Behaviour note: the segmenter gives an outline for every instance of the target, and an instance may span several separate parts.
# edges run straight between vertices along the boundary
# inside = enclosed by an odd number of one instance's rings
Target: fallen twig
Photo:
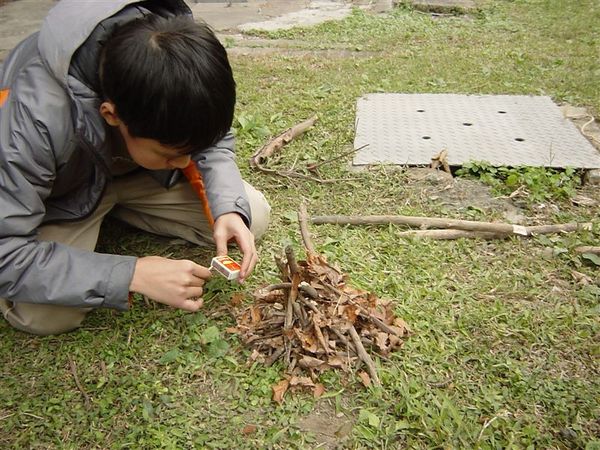
[[[599,144],[600,144],[600,142],[596,137],[591,134],[586,132],[585,128],[592,123],[595,122],[595,117],[591,115],[590,114],[590,118],[586,123],[582,125],[580,129],[582,134],[588,138],[594,141]]]
[[[84,401],[86,408],[90,408],[90,398],[88,394],[87,394],[79,380],[77,372],[77,369],[75,361],[71,359],[69,359],[69,363],[71,372],[73,376],[75,383],[78,389],[84,397]]]
[[[320,167],[327,164],[331,163],[344,157],[357,152],[367,147],[370,144],[366,144],[361,147],[344,152],[338,155],[327,160],[322,161],[318,163],[315,163],[307,165],[307,169],[311,171],[316,171]]]
[[[584,254],[586,253],[591,254],[600,255],[600,247],[594,246],[581,246],[575,248],[574,251],[579,254]]]
[[[373,381],[376,386],[382,386],[378,376],[377,371],[373,362],[370,356],[366,351],[358,334],[354,326],[351,326],[348,330],[358,354],[361,360],[364,362],[368,369],[371,377]]]
[[[250,165],[253,167],[258,167],[277,151],[290,142],[295,138],[310,129],[318,119],[316,115],[304,121],[289,128],[268,142],[256,152],[252,156],[249,161]]]
[[[427,238],[441,240],[450,240],[462,238],[498,239],[510,236],[510,234],[502,233],[483,232],[446,229],[439,230],[411,230],[397,233],[397,236],[402,237],[406,237]]]
[[[314,245],[312,241],[308,227],[308,221],[309,219],[306,204],[303,202],[300,206],[298,217],[301,235],[304,245],[306,249],[309,254],[315,254],[316,252]]]
[[[333,216],[315,216],[310,220],[315,224],[338,224],[361,225],[375,225],[392,224],[405,225],[420,228],[434,228],[491,233],[487,235],[469,235],[458,233],[457,237],[504,237],[510,235],[532,236],[533,235],[575,231],[591,229],[592,223],[572,223],[536,226],[524,226],[505,223],[474,221],[455,219],[437,218],[399,215],[395,216],[385,215],[359,216],[347,216],[335,215]],[[415,230],[403,235],[418,235],[427,236],[427,233],[422,233],[423,230]],[[440,233],[439,236],[449,235],[448,230],[444,233]],[[441,237],[447,239],[450,237]]]
[[[275,175],[287,178],[293,178],[313,181],[322,184],[327,184],[349,180],[343,179],[324,179],[295,171],[296,160],[290,169],[284,170],[276,169],[272,169],[265,166],[267,159],[278,151],[295,138],[302,134],[312,127],[317,120],[317,116],[314,116],[288,129],[268,142],[256,152],[252,156],[249,160],[251,167],[268,174]],[[307,170],[311,171],[315,171],[317,167],[342,157],[348,153],[344,153],[327,161],[308,167]],[[358,151],[359,149],[353,151]]]

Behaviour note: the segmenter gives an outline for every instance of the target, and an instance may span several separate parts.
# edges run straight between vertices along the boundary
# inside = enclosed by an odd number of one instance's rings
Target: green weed
[[[492,187],[496,195],[510,195],[520,190],[528,201],[532,203],[538,203],[548,201],[570,199],[576,194],[576,190],[581,184],[581,175],[571,167],[562,170],[540,167],[495,167],[485,162],[478,162],[472,161],[464,164],[456,171],[456,175],[476,179]]]

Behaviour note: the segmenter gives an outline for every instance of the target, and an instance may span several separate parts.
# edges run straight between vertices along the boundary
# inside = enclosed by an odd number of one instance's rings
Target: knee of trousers
[[[250,228],[256,240],[259,240],[266,232],[269,226],[270,220],[271,208],[263,194],[260,191],[254,190],[248,193],[252,217],[252,222]]]
[[[72,331],[80,327],[86,315],[93,308],[82,308],[45,305],[25,304],[19,303],[17,304],[12,304],[10,308],[4,311],[5,318],[12,327],[21,331],[32,334],[43,336],[60,334]]]

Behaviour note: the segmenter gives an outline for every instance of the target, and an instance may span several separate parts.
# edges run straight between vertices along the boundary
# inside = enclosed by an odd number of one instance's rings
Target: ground
[[[259,246],[261,260],[252,279],[242,286],[215,279],[209,284],[205,307],[198,315],[177,312],[138,298],[131,312],[95,311],[81,330],[63,336],[43,338],[23,335],[0,322],[0,419],[2,448],[380,448],[504,448],[595,449],[600,447],[600,345],[598,261],[575,253],[579,245],[597,245],[599,234],[597,186],[579,184],[577,176],[524,169],[518,183],[509,187],[492,177],[485,182],[426,169],[379,166],[366,171],[350,171],[356,98],[368,92],[436,92],[550,95],[556,103],[583,107],[594,117],[600,113],[597,58],[599,13],[595,0],[553,3],[525,0],[510,2],[489,0],[466,14],[428,13],[402,5],[381,15],[356,8],[346,19],[313,27],[271,32],[223,33],[239,86],[235,126],[238,142],[238,162],[244,177],[264,192],[273,207],[271,230]],[[228,308],[233,292],[250,302],[254,289],[277,279],[273,257],[288,243],[303,257],[296,214],[300,203],[306,200],[310,214],[397,214],[507,222],[529,225],[572,222],[593,223],[591,231],[489,241],[469,239],[438,241],[398,238],[401,227],[310,225],[316,248],[347,273],[352,284],[394,301],[395,311],[413,330],[401,349],[377,363],[383,388],[365,388],[354,374],[327,372],[319,376],[327,391],[318,401],[303,393],[287,396],[282,406],[271,402],[271,387],[283,377],[282,367],[248,363],[249,351],[226,329],[234,324]],[[109,220],[104,226],[99,250],[126,254],[186,257],[206,264],[213,252],[173,239],[150,236]],[[269,175],[252,170],[246,161],[268,138],[316,113],[320,116],[313,129],[284,148],[268,166],[311,174],[306,166],[341,156],[318,170],[328,184]]]

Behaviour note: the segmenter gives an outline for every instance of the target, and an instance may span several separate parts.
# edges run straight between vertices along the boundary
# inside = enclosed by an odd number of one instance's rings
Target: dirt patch
[[[444,172],[427,168],[411,168],[407,170],[408,178],[412,184],[421,185],[421,191],[424,202],[433,202],[442,206],[449,211],[463,211],[471,210],[475,212],[480,211],[487,214],[495,215],[508,222],[522,225],[526,220],[525,212],[513,203],[511,199],[494,196],[489,187],[480,182],[461,178],[453,178],[448,174]]]
[[[341,412],[337,414],[331,403],[322,401],[317,406],[310,414],[300,419],[297,425],[300,430],[306,432],[314,434],[315,437],[314,448],[331,449],[341,449],[351,434],[354,421],[354,419]]]

